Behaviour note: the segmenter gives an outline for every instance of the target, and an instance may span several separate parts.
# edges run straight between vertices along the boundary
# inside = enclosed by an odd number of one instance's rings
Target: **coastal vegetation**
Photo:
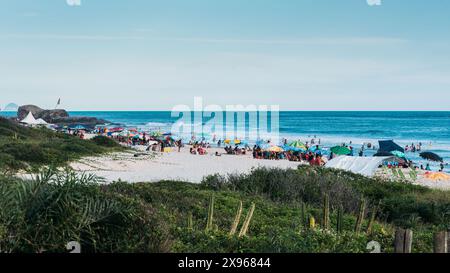
[[[239,253],[266,252],[313,252],[368,253],[367,244],[371,241],[379,242],[382,252],[393,252],[394,230],[398,227],[414,229],[413,252],[433,252],[433,233],[450,228],[450,192],[435,190],[402,182],[383,181],[337,170],[305,166],[294,169],[255,169],[248,174],[206,176],[201,184],[173,181],[163,181],[156,183],[128,183],[123,181],[107,184],[99,177],[72,172],[65,164],[71,160],[87,155],[99,154],[122,149],[112,140],[99,137],[88,141],[42,129],[25,128],[2,118],[0,122],[0,164],[3,171],[0,177],[0,252],[68,252],[66,244],[73,241],[80,242],[82,252],[209,252]],[[17,178],[12,170],[35,168],[35,175],[28,179]]]
[[[85,156],[96,155],[110,152],[119,151],[123,149],[119,144],[105,137],[99,136],[91,140],[83,140],[78,137],[65,134],[60,132],[56,132],[42,128],[30,128],[21,126],[15,122],[0,117],[0,171],[5,172],[14,172],[20,170],[29,170],[49,165],[58,166],[63,166],[68,162]]]
[[[353,187],[367,179],[350,174],[331,171],[321,176],[318,169],[302,168],[297,170],[258,169],[247,175],[224,178],[210,177],[200,184],[172,181],[132,184],[124,182],[105,184],[98,177],[51,169],[44,169],[33,180],[23,180],[9,176],[1,176],[0,181],[0,248],[2,252],[66,252],[66,242],[79,241],[83,252],[276,252],[367,252],[367,243],[373,240],[380,243],[384,252],[392,252],[395,226],[414,228],[413,252],[433,252],[433,232],[448,228],[450,193],[396,183],[387,185],[379,181],[366,180],[366,186]],[[250,180],[256,186],[251,191],[247,186]],[[345,191],[342,195],[332,193],[337,189]],[[332,181],[318,177],[333,177]],[[271,183],[278,180],[280,186]]]

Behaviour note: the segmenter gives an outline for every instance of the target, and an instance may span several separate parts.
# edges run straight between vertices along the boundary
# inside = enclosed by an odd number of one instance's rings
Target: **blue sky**
[[[202,96],[205,104],[279,104],[282,110],[450,110],[450,34],[450,1],[436,0],[382,0],[381,6],[369,6],[365,0],[225,0],[81,0],[81,6],[68,6],[65,0],[0,0],[0,107],[10,102],[21,104],[31,103],[51,108],[61,96],[63,108],[74,110],[169,110],[176,104],[193,105],[193,96]]]

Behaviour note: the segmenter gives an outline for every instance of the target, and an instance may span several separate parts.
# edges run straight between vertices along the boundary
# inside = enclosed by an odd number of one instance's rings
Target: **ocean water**
[[[446,162],[450,162],[450,112],[299,112],[281,111],[279,115],[279,128],[280,136],[292,140],[300,139],[304,142],[308,141],[315,136],[316,140],[320,139],[323,145],[328,146],[344,143],[351,143],[357,150],[363,142],[377,144],[378,140],[391,139],[403,146],[421,142],[423,149],[435,152],[444,158]],[[125,126],[134,127],[150,131],[154,130],[169,131],[172,125],[178,118],[173,118],[170,111],[129,112],[111,111],[104,112],[96,111],[88,112],[70,112],[70,116],[92,116]],[[415,162],[424,163],[417,154],[410,153],[406,155]],[[241,128],[237,126],[236,130],[242,133],[256,128]],[[14,113],[0,112],[4,116],[14,116]],[[374,153],[368,150],[365,155],[369,156]],[[244,127],[249,127],[248,122]],[[436,168],[436,164],[431,165]]]

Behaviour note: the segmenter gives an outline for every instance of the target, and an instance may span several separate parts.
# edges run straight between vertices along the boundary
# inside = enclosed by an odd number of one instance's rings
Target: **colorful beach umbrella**
[[[284,150],[284,149],[278,146],[273,146],[267,149],[269,152],[283,152]]]
[[[120,132],[124,130],[124,129],[120,127],[117,127],[109,129],[109,132],[113,133],[116,132]]]
[[[289,142],[288,146],[295,148],[306,150],[307,150],[306,145],[303,143],[299,141],[294,141],[290,143]]]
[[[284,145],[283,148],[286,151],[302,152],[305,152],[306,150],[306,149],[294,147],[288,145]]]
[[[395,156],[399,157],[400,158],[406,158],[405,153],[398,151],[392,151],[391,153]]]
[[[224,142],[226,144],[237,144],[235,145],[241,144],[241,140],[235,139],[236,140],[225,139]]]
[[[332,152],[337,155],[348,155],[352,152],[351,151],[348,147],[340,146],[335,146],[330,149],[331,151]]]
[[[271,147],[271,145],[267,143],[264,143],[257,145],[259,147],[264,150],[265,150]]]
[[[151,133],[151,136],[154,137],[162,137],[163,136],[162,132],[158,131],[155,131]]]

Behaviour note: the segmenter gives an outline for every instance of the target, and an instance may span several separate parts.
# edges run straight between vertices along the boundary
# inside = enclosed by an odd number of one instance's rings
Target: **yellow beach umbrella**
[[[273,146],[269,148],[268,151],[273,152],[283,152],[284,150],[284,149],[278,146]]]

